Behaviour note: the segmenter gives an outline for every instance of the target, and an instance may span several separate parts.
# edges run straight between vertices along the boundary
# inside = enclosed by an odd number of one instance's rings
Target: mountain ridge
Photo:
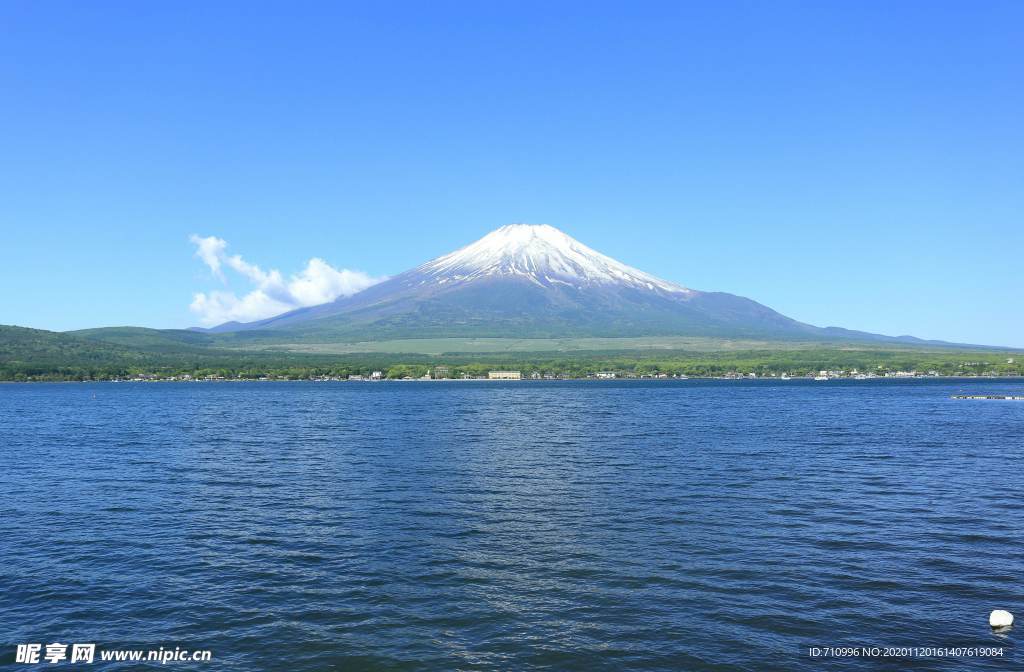
[[[298,339],[365,339],[472,337],[556,338],[575,337],[692,336],[721,338],[830,339],[912,343],[941,343],[907,336],[895,337],[835,327],[818,327],[795,320],[751,299],[727,293],[697,290],[653,276],[598,252],[552,226],[543,224],[511,224],[498,228],[478,240],[350,296],[247,323],[231,322],[198,331],[209,333],[266,332],[269,338],[291,335]]]

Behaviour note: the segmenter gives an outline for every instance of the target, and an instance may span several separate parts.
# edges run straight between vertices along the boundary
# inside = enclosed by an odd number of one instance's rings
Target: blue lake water
[[[793,381],[109,384],[0,385],[0,640],[9,663],[15,642],[95,642],[100,647],[185,645],[213,650],[213,661],[177,669],[300,670],[520,670],[1021,669],[1023,627],[995,635],[986,624],[990,609],[1005,608],[1024,618],[1024,402],[951,400],[955,392],[1024,394],[1024,381]],[[808,646],[1003,647],[1003,658],[889,660],[811,660]]]

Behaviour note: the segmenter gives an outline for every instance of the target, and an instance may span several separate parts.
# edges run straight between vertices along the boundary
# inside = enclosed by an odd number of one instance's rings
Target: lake
[[[0,521],[0,630],[7,663],[17,642],[94,642],[100,647],[211,649],[208,663],[177,663],[178,670],[631,670],[1020,669],[1020,630],[993,634],[986,621],[992,608],[1024,614],[1024,402],[952,400],[951,394],[1022,394],[1022,380],[691,381],[51,384],[0,385]],[[814,646],[1000,647],[1002,656],[904,658],[881,663],[863,658],[811,659]]]

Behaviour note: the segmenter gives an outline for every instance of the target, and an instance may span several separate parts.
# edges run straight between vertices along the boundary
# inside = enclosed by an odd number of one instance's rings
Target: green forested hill
[[[179,351],[191,348],[207,349],[216,345],[216,338],[206,333],[187,330],[170,329],[164,330],[139,327],[124,326],[88,329],[66,332],[67,335],[90,340],[122,345],[134,349],[152,351]]]
[[[276,354],[232,351],[211,346],[209,337],[204,334],[177,330],[156,330],[131,327],[87,330],[63,333],[0,324],[0,380],[48,379],[61,380],[102,379],[144,372],[165,373],[224,368],[257,367],[266,365],[287,366],[297,361],[304,365],[311,357],[304,355]]]
[[[71,362],[93,363],[97,364],[117,361],[133,356],[132,349],[112,343],[91,340],[70,334],[14,326],[0,325],[0,364],[7,366],[29,364],[43,367],[51,365],[60,365]]]

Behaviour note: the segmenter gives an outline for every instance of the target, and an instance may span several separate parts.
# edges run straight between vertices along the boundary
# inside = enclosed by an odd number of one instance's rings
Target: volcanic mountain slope
[[[605,256],[551,226],[516,224],[501,227],[468,246],[432,260],[349,297],[246,324],[230,323],[209,330],[217,333],[244,331],[276,332],[281,337],[380,340],[394,338],[481,337],[549,338],[595,336],[609,337],[666,335],[787,339],[846,338],[888,339],[864,333],[832,328],[823,329],[796,321],[754,301],[728,293],[696,291],[658,278]]]

